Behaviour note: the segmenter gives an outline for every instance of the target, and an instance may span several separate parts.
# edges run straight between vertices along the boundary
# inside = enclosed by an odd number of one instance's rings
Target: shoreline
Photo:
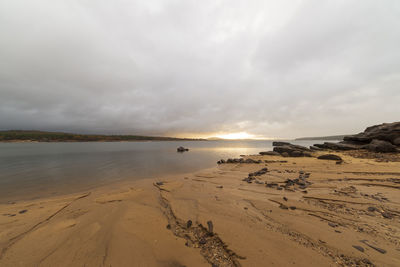
[[[52,266],[84,265],[93,266],[209,266],[214,263],[223,266],[261,266],[270,265],[325,266],[358,264],[362,266],[395,266],[400,264],[400,196],[398,196],[400,167],[397,162],[379,162],[374,159],[354,158],[348,153],[334,152],[343,158],[343,164],[314,158],[299,158],[255,155],[245,157],[264,161],[259,164],[223,164],[193,173],[163,176],[133,181],[122,181],[94,188],[85,192],[9,204],[0,204],[0,265],[11,266],[24,266],[29,265]],[[252,184],[242,180],[248,175],[263,168],[268,168],[267,172],[256,176]],[[298,177],[306,182],[288,185],[288,181]]]
[[[120,142],[186,142],[190,141],[190,142],[194,141],[198,142],[205,141],[217,141],[215,140],[197,140],[193,139],[195,140],[98,140],[90,141],[84,140],[85,141],[76,140],[66,140],[54,141],[56,140],[49,141],[29,140],[0,140],[0,143],[92,143],[101,142],[105,143]]]

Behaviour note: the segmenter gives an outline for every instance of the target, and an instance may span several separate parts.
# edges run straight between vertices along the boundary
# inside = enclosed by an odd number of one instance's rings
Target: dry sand
[[[347,154],[334,153],[343,156],[344,163],[313,158],[285,158],[274,156],[252,156],[264,162],[260,164],[225,164],[195,174],[118,184],[72,195],[21,202],[0,205],[0,266],[211,266],[316,266],[400,266],[400,162],[378,162],[374,159],[353,158]],[[266,167],[268,172],[258,176],[251,184],[241,180],[251,172],[257,171]],[[296,181],[294,185],[284,182],[288,179]]]

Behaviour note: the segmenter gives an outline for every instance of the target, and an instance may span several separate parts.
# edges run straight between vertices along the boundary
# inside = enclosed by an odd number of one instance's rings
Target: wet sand
[[[348,154],[334,153],[343,157],[344,163],[338,164],[334,161],[311,158],[286,158],[275,156],[251,156],[264,162],[259,164],[225,164],[193,174],[116,184],[75,194],[0,205],[0,266],[212,266],[317,266],[400,266],[400,162],[382,162],[375,159],[354,158]],[[266,173],[254,176],[251,183],[242,180],[250,174],[263,168],[269,169]]]

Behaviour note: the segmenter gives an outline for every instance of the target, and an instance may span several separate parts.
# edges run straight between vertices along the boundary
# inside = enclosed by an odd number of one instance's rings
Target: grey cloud
[[[397,47],[400,40],[400,5],[395,1],[278,1],[160,1],[13,1],[1,0],[0,6],[0,129],[36,129],[110,133],[127,133],[167,135],[243,131],[262,136],[292,137],[310,135],[324,135],[356,132],[371,124],[398,120],[400,95],[398,88],[400,77],[400,54]]]

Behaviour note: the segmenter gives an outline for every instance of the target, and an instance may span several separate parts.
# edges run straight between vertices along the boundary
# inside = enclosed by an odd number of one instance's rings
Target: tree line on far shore
[[[80,134],[57,132],[35,131],[13,130],[8,131],[0,131],[0,141],[27,141],[50,142],[63,142],[72,141],[79,142],[102,141],[168,141],[191,140],[203,140],[201,139],[178,138],[170,137],[144,136],[136,135],[100,135]]]

